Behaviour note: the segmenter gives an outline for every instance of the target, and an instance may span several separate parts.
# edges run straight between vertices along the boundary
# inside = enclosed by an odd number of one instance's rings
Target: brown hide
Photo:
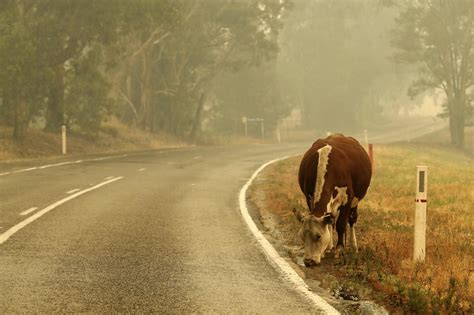
[[[307,200],[308,206],[310,210],[315,216],[320,217],[326,212],[326,207],[334,191],[334,187],[347,187],[348,202],[346,207],[342,207],[341,216],[338,218],[344,220],[346,225],[350,212],[350,206],[354,196],[360,200],[365,196],[370,183],[372,171],[369,158],[365,150],[354,138],[341,135],[332,135],[324,139],[320,139],[313,143],[312,147],[304,155],[300,165],[299,174],[299,185]],[[315,189],[319,158],[318,150],[326,145],[330,145],[332,149],[329,155],[327,170],[320,200],[313,205],[312,200]]]

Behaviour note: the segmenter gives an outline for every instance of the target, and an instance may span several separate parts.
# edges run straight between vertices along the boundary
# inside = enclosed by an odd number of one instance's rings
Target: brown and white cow
[[[365,196],[370,183],[372,171],[370,160],[365,150],[354,138],[341,135],[332,135],[324,139],[318,139],[304,155],[300,164],[299,173],[299,185],[306,198],[310,212],[294,209],[295,216],[302,224],[302,228],[299,233],[304,242],[304,262],[307,267],[320,263],[326,249],[333,249],[332,232],[334,221],[338,236],[336,251],[336,258],[340,249],[344,244],[344,236],[347,224],[350,224],[350,243],[357,251],[357,244],[354,227],[357,220],[357,207],[360,200]]]

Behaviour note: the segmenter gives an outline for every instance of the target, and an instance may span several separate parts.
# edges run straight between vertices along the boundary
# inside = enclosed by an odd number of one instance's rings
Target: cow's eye
[[[320,240],[321,236],[317,234],[313,236],[313,239],[316,241]]]

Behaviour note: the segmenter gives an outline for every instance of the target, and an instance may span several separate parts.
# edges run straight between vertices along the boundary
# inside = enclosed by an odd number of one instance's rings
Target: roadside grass
[[[334,272],[356,281],[366,283],[382,296],[383,303],[395,311],[419,313],[474,313],[474,160],[462,153],[451,149],[419,144],[399,144],[395,145],[380,145],[375,147],[375,168],[369,193],[359,206],[359,219],[356,226],[360,250],[357,254],[347,250],[339,266],[334,267]],[[278,228],[288,244],[294,247],[301,243],[297,236],[299,225],[293,217],[292,207],[306,208],[305,201],[297,183],[297,173],[301,157],[296,157],[269,166],[260,176],[265,178],[251,187],[251,196],[258,192],[263,196],[263,206],[279,218]],[[428,165],[428,198],[426,248],[426,259],[424,263],[412,263],[413,242],[414,200],[416,181],[416,165]]]
[[[67,149],[68,155],[93,154],[98,154],[152,149],[189,146],[185,142],[177,138],[167,134],[154,134],[135,128],[130,127],[123,124],[114,119],[111,119],[104,124],[96,138],[81,134],[73,130],[68,132],[67,143]],[[61,155],[61,133],[56,133],[44,132],[41,130],[33,128],[28,129],[24,140],[20,142],[15,141],[11,138],[12,128],[5,126],[0,126],[0,161],[8,161],[22,159],[49,157],[57,157]]]

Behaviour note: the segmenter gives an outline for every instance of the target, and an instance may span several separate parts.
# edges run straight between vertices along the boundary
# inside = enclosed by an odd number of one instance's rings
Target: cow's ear
[[[323,222],[328,225],[333,224],[334,222],[334,216],[333,218],[332,214],[325,214],[323,217]]]
[[[303,210],[298,209],[294,208],[293,207],[293,212],[298,221],[302,223],[304,220],[306,216]]]

